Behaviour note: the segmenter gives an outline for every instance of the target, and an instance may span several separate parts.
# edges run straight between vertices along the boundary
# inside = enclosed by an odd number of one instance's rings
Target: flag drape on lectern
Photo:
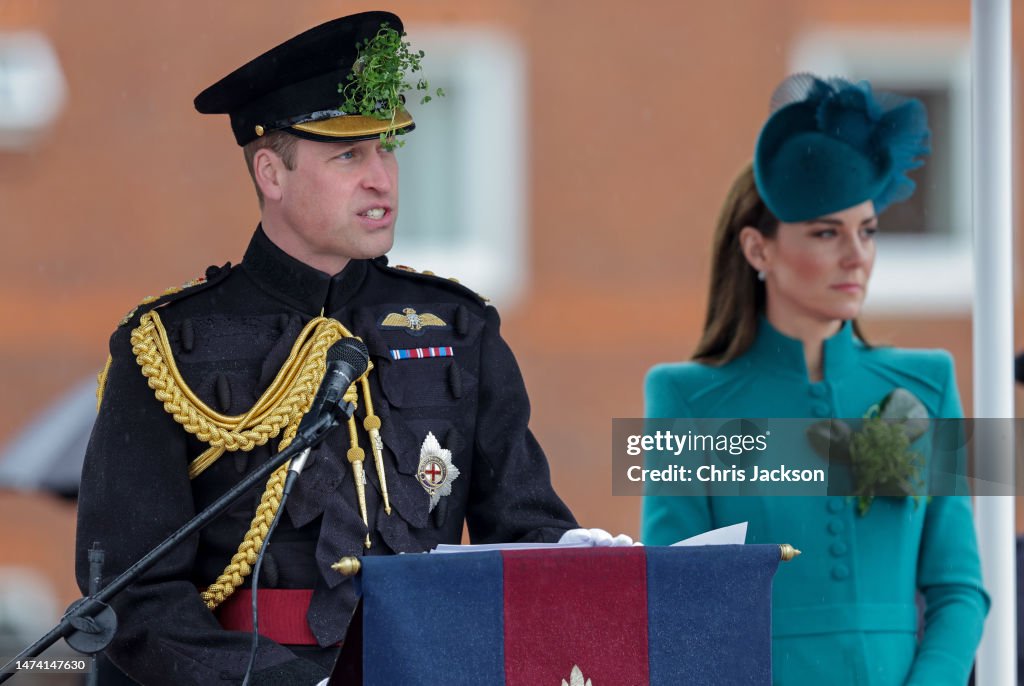
[[[778,545],[688,547],[584,548],[369,557],[362,562],[364,686],[433,684],[460,685],[558,686],[571,683],[574,668],[594,686],[732,684],[771,684],[771,582],[779,561]]]

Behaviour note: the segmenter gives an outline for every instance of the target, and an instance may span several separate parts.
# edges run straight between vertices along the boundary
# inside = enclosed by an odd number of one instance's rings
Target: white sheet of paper
[[[678,542],[672,545],[675,546],[731,545],[744,545],[747,530],[748,522],[742,522],[737,524],[708,531]]]
[[[441,553],[445,554],[452,553],[483,552],[507,550],[523,550],[590,547],[589,545],[577,544],[537,543],[500,543],[498,544],[456,545],[448,544],[439,544],[429,553]]]
[[[494,544],[460,545],[440,544],[434,549],[428,552],[442,554],[497,551],[506,550],[525,550],[590,547],[589,545],[579,544],[535,543],[500,543]],[[675,543],[674,546],[729,545],[744,545],[747,529],[747,521],[737,524],[712,530]]]

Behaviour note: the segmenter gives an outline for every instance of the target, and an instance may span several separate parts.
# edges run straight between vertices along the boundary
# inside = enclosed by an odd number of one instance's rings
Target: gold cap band
[[[369,136],[386,132],[392,125],[391,120],[384,120],[358,115],[347,115],[293,125],[290,128],[306,133],[333,138],[343,139]],[[414,122],[411,116],[406,110],[401,110],[396,113],[393,128],[399,131],[408,127]]]

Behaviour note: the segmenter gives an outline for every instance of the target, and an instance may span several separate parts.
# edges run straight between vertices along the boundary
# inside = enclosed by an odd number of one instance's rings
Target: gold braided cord
[[[214,609],[244,583],[245,578],[251,574],[271,524],[279,509],[290,460],[273,472],[267,484],[249,528],[237,550],[229,563],[215,581],[200,594],[210,611]],[[294,438],[301,418],[287,427],[278,450],[284,450]],[[351,384],[342,401],[355,403],[358,399],[355,389],[355,384]]]
[[[201,597],[211,611],[231,595],[251,573],[272,523],[280,507],[285,482],[290,460],[276,469],[269,478],[249,528],[234,555],[216,580],[201,592]],[[309,410],[314,396],[310,396],[309,402],[303,405],[301,412],[290,420],[278,447],[279,451],[285,449],[293,440],[302,417]],[[190,465],[190,473],[197,460]],[[204,455],[210,454],[209,449]]]
[[[287,403],[282,399],[290,388],[294,388],[297,378],[305,375],[309,364],[317,365],[315,372],[316,378],[322,380],[326,367],[325,362],[322,371],[319,367],[320,363],[312,359],[313,349],[323,332],[317,326],[314,320],[303,329],[292,348],[291,352],[271,384],[249,412],[243,416],[230,418],[233,422],[225,426],[235,431],[250,426],[254,426],[267,421],[268,417]],[[228,449],[223,446],[212,446],[190,464],[190,478],[195,478],[211,465]],[[310,404],[320,383],[317,381],[310,396]],[[350,335],[340,323],[335,322],[346,337]],[[330,341],[327,345],[328,349],[335,340],[328,336],[325,340]],[[308,409],[308,405],[304,405],[301,411],[303,415]]]
[[[138,327],[132,334],[133,351],[137,350],[136,337],[145,333],[154,345],[154,351],[160,354],[175,382],[190,403],[196,407],[213,422],[222,427],[228,427],[240,421],[244,416],[234,416],[222,415],[203,403],[185,383],[170,352],[170,345],[164,328],[158,314],[154,311],[143,316]],[[288,358],[264,395],[257,403],[256,407],[260,406],[272,399],[294,370],[291,366],[295,363],[296,349],[306,343],[311,331],[321,324],[327,322],[333,322],[340,330],[340,334],[333,338],[332,343],[345,335],[352,335],[339,323],[321,317],[310,321],[300,334]],[[150,378],[153,372],[144,369],[143,374]],[[137,351],[137,360],[142,367],[144,363]],[[324,355],[329,344],[324,349]]]
[[[326,370],[326,352],[339,338],[352,335],[338,321],[318,317],[307,325],[294,345],[289,357],[267,390],[248,413],[238,416],[228,416],[215,412],[199,399],[184,381],[173,358],[167,335],[157,312],[152,311],[142,316],[139,326],[132,332],[133,353],[157,399],[179,424],[213,449],[206,452],[190,465],[190,477],[194,477],[210,466],[225,451],[249,451],[268,442],[303,413],[311,404]]]
[[[303,416],[310,408],[326,371],[326,352],[339,338],[352,336],[338,321],[321,316],[310,321],[298,336],[285,362],[268,388],[247,413],[235,416],[222,415],[203,403],[187,385],[176,365],[166,331],[156,310],[142,316],[131,337],[133,353],[157,399],[180,425],[211,447],[190,464],[189,477],[195,478],[211,465],[226,451],[248,451],[281,434],[280,451],[293,441]],[[249,528],[236,552],[217,579],[200,594],[209,609],[214,609],[233,593],[251,573],[270,526],[279,509],[288,467],[287,463],[277,469],[269,478]],[[370,433],[375,453],[379,452],[379,418],[374,415],[367,380],[371,364],[364,375],[347,389],[343,401],[355,404],[358,400],[357,384],[361,384],[367,408],[365,427]],[[367,521],[362,468],[363,451],[359,448],[355,420],[349,419],[350,463],[358,455],[358,461],[352,464],[364,525]],[[383,466],[378,456],[377,467],[383,484]],[[388,501],[385,485],[384,501]],[[367,533],[366,545],[371,544]]]
[[[279,508],[289,463],[286,463],[273,472],[268,482],[248,531],[238,549],[225,569],[211,585],[201,592],[201,597],[211,611],[233,594],[235,590],[243,584],[246,577],[250,575],[266,536],[270,525]]]
[[[102,370],[97,375],[96,406],[97,412],[99,412],[101,405],[107,379],[112,362],[112,356],[108,354],[108,357]]]

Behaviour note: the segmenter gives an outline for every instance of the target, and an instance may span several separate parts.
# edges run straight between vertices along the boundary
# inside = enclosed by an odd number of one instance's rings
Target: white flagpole
[[[972,0],[972,82],[973,216],[975,283],[973,319],[974,417],[979,418],[1010,418],[1014,416],[1013,377],[1013,324],[1011,138],[1011,0]],[[1005,686],[1016,683],[1016,625],[1015,496],[980,496],[975,502],[984,583],[993,600],[977,659],[977,686]],[[977,460],[1008,460],[1007,464],[991,471],[1013,477],[1012,442],[998,440]]]

